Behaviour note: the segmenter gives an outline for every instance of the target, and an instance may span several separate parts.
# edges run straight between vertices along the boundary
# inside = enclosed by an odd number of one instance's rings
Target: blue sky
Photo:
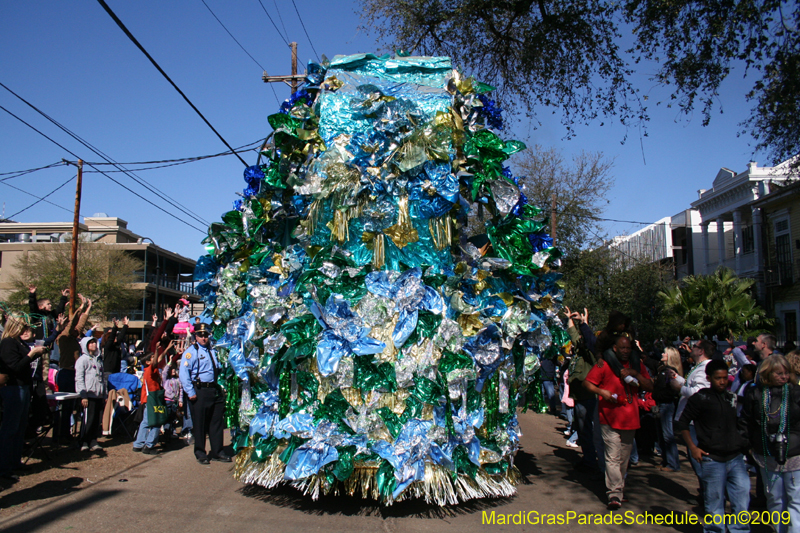
[[[0,3],[0,81],[118,162],[152,161],[206,155],[225,151],[225,146],[121,31],[95,0]],[[208,5],[259,64],[245,54],[208,11],[201,0],[137,1],[106,0],[120,19],[229,143],[236,147],[263,139],[270,131],[267,118],[289,94],[288,86],[261,82],[262,66],[271,74],[289,74],[290,50],[263,11],[265,7],[289,41],[298,41],[300,67],[315,57],[290,0],[205,0]],[[764,154],[753,154],[749,137],[737,137],[738,124],[750,111],[743,96],[751,83],[736,72],[723,86],[719,103],[725,113],[715,114],[709,127],[701,127],[702,116],[682,117],[676,110],[652,106],[668,94],[641,76],[641,90],[649,96],[651,119],[646,137],[631,129],[623,146],[626,129],[609,118],[577,129],[575,137],[567,141],[558,117],[544,110],[538,130],[521,120],[505,135],[532,144],[557,147],[569,156],[582,150],[601,151],[614,161],[615,184],[604,217],[623,220],[654,221],[689,207],[700,189],[709,188],[720,167],[743,171],[751,158],[766,166]],[[244,187],[242,162],[232,156],[135,173],[204,222],[217,221]],[[100,174],[85,172],[81,214],[87,217],[100,212],[127,220],[131,230],[189,258],[203,255],[202,234],[140,199]],[[379,51],[374,37],[360,30],[359,3],[346,1],[295,0],[314,47],[321,56]],[[0,109],[0,173],[39,167],[73,157]],[[8,217],[37,200],[7,184],[42,197],[75,175],[74,167],[58,166],[0,183],[0,203]],[[0,87],[1,105],[87,161],[103,161]],[[40,203],[13,217],[22,222],[69,221],[74,201],[74,180],[47,198],[55,205]],[[205,230],[205,226],[156,197],[122,173],[109,175],[179,218]],[[642,226],[610,223],[605,228],[610,234],[631,233]],[[255,152],[243,156],[249,165],[256,162]]]

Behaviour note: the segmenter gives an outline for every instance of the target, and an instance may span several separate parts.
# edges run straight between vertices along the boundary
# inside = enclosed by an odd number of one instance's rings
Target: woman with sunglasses
[[[19,479],[13,471],[21,466],[22,451],[30,406],[32,378],[31,364],[46,351],[44,346],[30,347],[28,343],[32,343],[34,339],[33,329],[19,317],[9,317],[5,327],[0,344],[0,374],[6,374],[6,385],[0,388],[0,397],[3,407],[3,416],[0,425],[0,477],[13,480]]]

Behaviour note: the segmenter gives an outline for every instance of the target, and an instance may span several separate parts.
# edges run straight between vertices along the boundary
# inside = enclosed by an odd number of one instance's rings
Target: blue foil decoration
[[[317,358],[318,368],[321,375],[327,377],[336,373],[340,359],[350,354],[361,355],[368,355],[383,352],[385,344],[368,336],[370,329],[363,326],[362,319],[351,311],[349,303],[342,295],[332,294],[328,299],[324,308],[315,302],[311,304],[310,310],[323,328],[322,336],[317,346]]]
[[[389,275],[388,271],[372,272],[367,275],[365,281],[367,289],[374,294],[396,301],[396,309],[399,313],[399,319],[392,335],[393,344],[400,348],[411,335],[417,326],[420,308],[440,315],[444,310],[444,301],[441,295],[433,288],[423,284],[421,268],[417,267],[408,270],[401,274],[393,284],[389,280]]]

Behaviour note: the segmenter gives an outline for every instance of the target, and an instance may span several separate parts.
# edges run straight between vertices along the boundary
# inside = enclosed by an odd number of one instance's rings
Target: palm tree
[[[664,317],[682,332],[709,338],[716,334],[720,338],[744,336],[758,332],[762,329],[773,325],[774,321],[766,316],[766,312],[758,306],[751,293],[755,280],[747,278],[740,278],[730,269],[720,267],[713,275],[687,276],[679,286],[662,292],[658,295],[664,305]]]

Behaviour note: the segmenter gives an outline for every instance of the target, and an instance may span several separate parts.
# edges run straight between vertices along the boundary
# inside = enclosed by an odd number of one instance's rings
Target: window
[[[753,226],[747,226],[742,229],[742,253],[745,254],[754,252],[754,231]]]
[[[788,343],[788,341],[797,342],[797,313],[794,311],[788,311],[783,313],[783,323],[784,329],[785,339]]]
[[[788,284],[793,282],[792,256],[791,249],[791,236],[789,230],[789,222],[788,217],[774,221],[776,270],[778,271],[780,282],[782,284]]]

